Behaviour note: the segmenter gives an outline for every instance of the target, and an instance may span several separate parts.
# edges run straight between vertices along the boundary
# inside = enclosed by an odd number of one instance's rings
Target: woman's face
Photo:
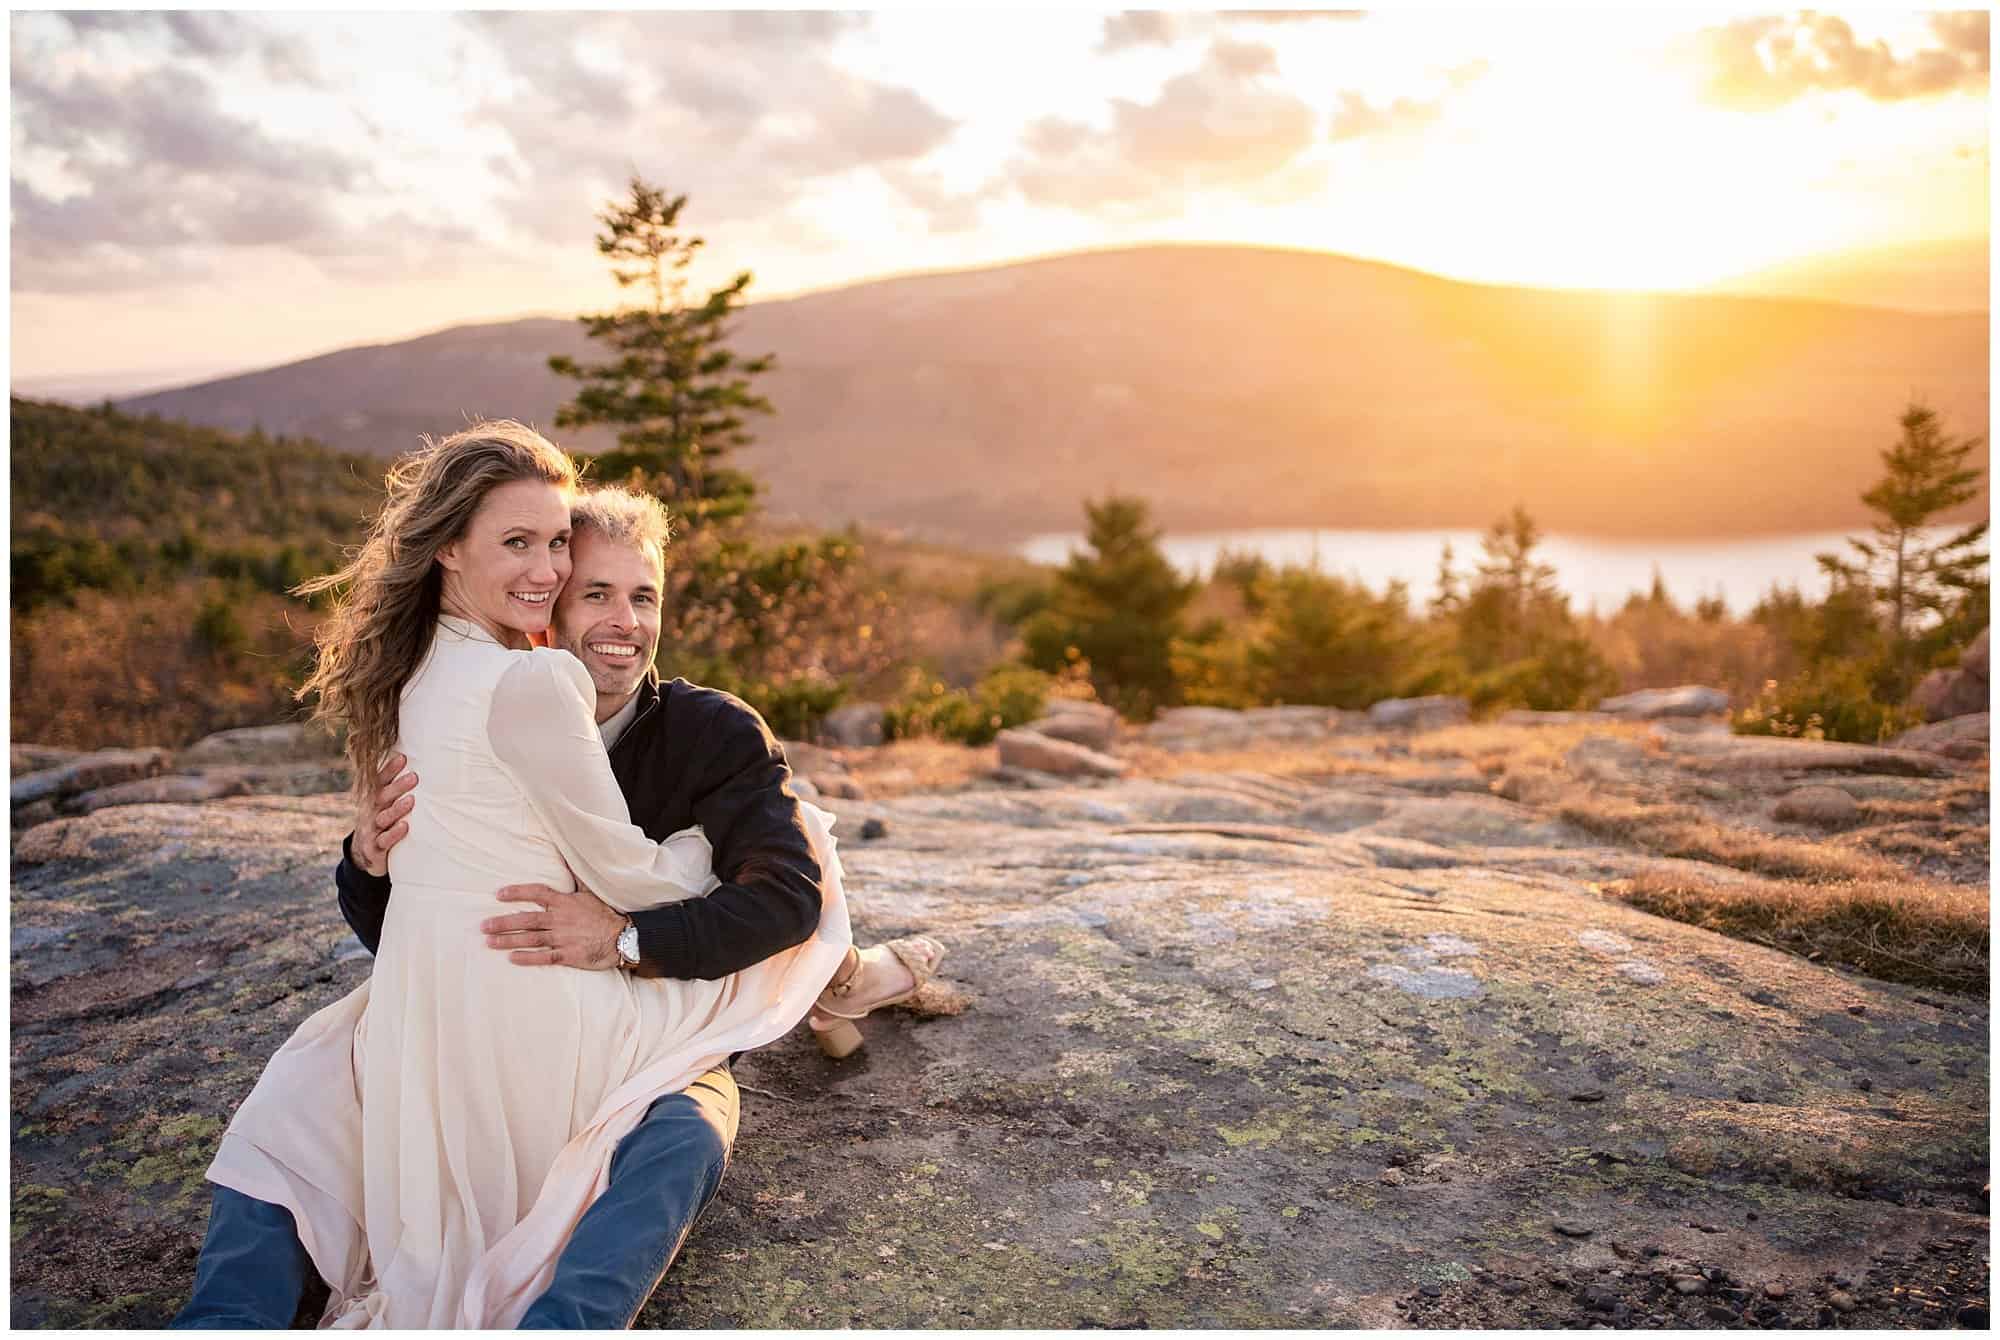
[[[437,560],[444,569],[443,604],[445,611],[477,622],[507,646],[526,646],[527,636],[547,631],[557,595],[569,576],[570,494],[539,479],[524,479],[497,486],[487,494],[461,537],[441,549]]]

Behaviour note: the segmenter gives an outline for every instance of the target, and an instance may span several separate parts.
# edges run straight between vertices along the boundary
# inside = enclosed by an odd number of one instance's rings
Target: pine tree
[[[1974,603],[1984,612],[1986,581],[1980,574],[1988,555],[1977,547],[1989,531],[1984,519],[1939,541],[1931,540],[1926,533],[1936,515],[1977,497],[1981,469],[1967,460],[1985,442],[1982,437],[1953,438],[1946,434],[1934,410],[1912,402],[1900,419],[1901,439],[1881,454],[1886,473],[1860,498],[1876,515],[1873,541],[1848,537],[1856,559],[1829,552],[1815,556],[1837,591],[1850,587],[1875,602],[1892,649],[1898,696],[1914,684],[1921,616],[1932,614],[1946,622],[1963,606]]]
[[[1464,600],[1460,576],[1453,566],[1454,558],[1453,547],[1447,539],[1442,545],[1435,584],[1437,589],[1429,602],[1429,610],[1433,616],[1451,616],[1457,612]]]
[[[1557,587],[1555,568],[1533,558],[1541,539],[1540,531],[1523,507],[1517,504],[1507,516],[1495,521],[1481,541],[1484,555],[1457,610],[1461,647],[1468,663],[1476,668],[1498,666],[1530,655],[1551,625],[1568,626],[1567,602]]]
[[[756,494],[755,480],[725,464],[730,452],[751,442],[745,415],[774,412],[769,402],[752,390],[752,379],[772,369],[774,355],[744,358],[727,348],[728,326],[753,278],[746,270],[696,304],[688,300],[686,272],[704,241],[675,231],[688,197],[672,197],[636,176],[629,183],[630,199],[611,202],[598,217],[605,230],[595,239],[621,288],[640,287],[647,301],[641,305],[581,318],[589,335],[614,354],[608,362],[584,365],[564,355],[550,358],[550,369],[582,383],[574,399],[559,410],[555,422],[562,429],[607,424],[616,427],[619,447],[596,458],[599,479],[627,480],[658,493],[683,524],[697,527],[745,514]]]
[[[1074,658],[1087,661],[1098,696],[1130,716],[1144,720],[1179,698],[1170,656],[1173,640],[1183,634],[1182,616],[1199,584],[1181,577],[1162,554],[1145,502],[1134,498],[1110,497],[1100,503],[1085,502],[1090,552],[1075,554],[1058,576],[1051,608],[1032,619],[1022,632],[1031,664],[1050,673],[1063,671]]]

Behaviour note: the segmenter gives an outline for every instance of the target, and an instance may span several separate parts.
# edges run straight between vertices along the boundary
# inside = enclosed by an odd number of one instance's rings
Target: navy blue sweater
[[[610,751],[612,769],[635,822],[655,841],[700,824],[713,849],[715,871],[722,883],[707,895],[632,913],[643,966],[675,979],[714,979],[729,975],[807,940],[819,926],[822,872],[808,842],[781,747],[754,709],[730,694],[676,679],[666,684],[641,683],[638,713]],[[366,873],[353,863],[350,833],[335,873],[340,909],[356,935],[372,953],[378,946],[393,881]]]

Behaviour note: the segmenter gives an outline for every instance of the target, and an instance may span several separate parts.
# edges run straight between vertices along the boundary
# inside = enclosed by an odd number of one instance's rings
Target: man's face
[[[654,658],[660,634],[662,573],[656,557],[646,548],[623,544],[587,527],[571,538],[571,574],[556,604],[552,627],[556,643],[576,656],[589,671],[597,691],[599,721],[618,711],[637,689]]]

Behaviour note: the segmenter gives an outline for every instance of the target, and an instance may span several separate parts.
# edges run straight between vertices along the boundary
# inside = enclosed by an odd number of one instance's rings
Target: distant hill
[[[1825,300],[1922,312],[1984,313],[1990,306],[1990,241],[1982,237],[1845,251],[1806,258],[1742,274],[1709,286],[1710,292]]]
[[[858,520],[944,538],[997,542],[1080,525],[1080,500],[1116,489],[1144,494],[1172,529],[1302,525],[1391,527],[1483,525],[1518,499],[1551,531],[1630,536],[1724,536],[1851,526],[1907,397],[1926,396],[1956,432],[1984,431],[1989,412],[1987,317],[1920,314],[1817,302],[1702,295],[1601,294],[1480,286],[1321,253],[1220,246],[1162,246],[1067,255],[980,270],[891,279],[750,307],[739,324],[738,349],[779,355],[765,387],[780,413],[753,425],[761,440],[742,460],[765,481],[774,511],[822,524]],[[573,387],[545,371],[549,353],[591,353],[575,323],[541,319],[465,327],[126,400],[124,406],[226,428],[310,435],[340,448],[390,455],[480,414],[547,424]],[[575,434],[572,444],[590,450],[606,440]]]

